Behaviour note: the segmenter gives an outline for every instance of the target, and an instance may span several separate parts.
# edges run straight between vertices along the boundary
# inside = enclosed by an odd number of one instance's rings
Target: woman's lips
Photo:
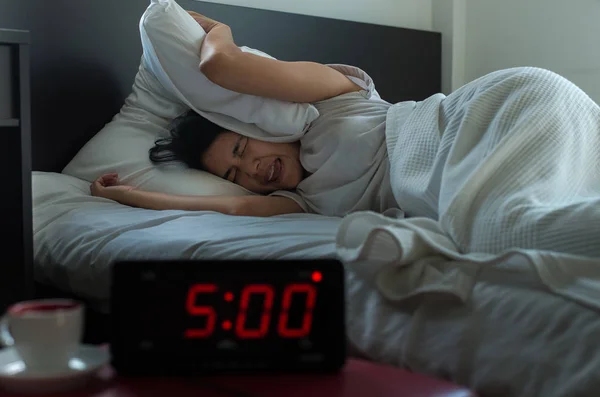
[[[281,160],[277,157],[271,164],[266,175],[265,176],[265,183],[279,182],[282,172],[282,165]]]

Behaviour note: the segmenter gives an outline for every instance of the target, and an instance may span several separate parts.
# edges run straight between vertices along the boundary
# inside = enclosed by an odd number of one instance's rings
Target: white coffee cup
[[[64,299],[45,299],[20,302],[10,306],[7,312],[0,322],[0,342],[5,345],[14,347],[28,369],[48,372],[59,371],[68,367],[70,359],[77,353],[82,336],[83,320],[83,304],[76,301]]]

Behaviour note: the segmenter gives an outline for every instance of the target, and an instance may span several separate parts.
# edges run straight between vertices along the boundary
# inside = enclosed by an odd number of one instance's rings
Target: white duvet
[[[390,154],[392,190],[399,206],[413,218],[396,220],[368,212],[351,214],[343,221],[338,234],[338,254],[355,269],[371,274],[382,294],[395,302],[430,293],[443,294],[467,302],[474,281],[480,269],[511,261],[522,263],[523,272],[533,271],[540,282],[557,295],[590,306],[600,313],[600,107],[575,85],[555,73],[535,68],[516,68],[493,73],[468,84],[446,98],[440,94],[418,103],[408,104],[414,107],[408,118],[404,117],[406,104],[397,105],[389,110],[386,132]]]
[[[378,244],[367,261],[348,261],[347,266],[347,332],[352,352],[377,361],[402,366],[467,385],[488,396],[594,396],[600,388],[600,316],[591,309],[553,294],[519,258],[482,269],[469,282],[471,287],[465,299],[448,295],[418,295],[399,304],[386,297],[381,291],[374,276],[386,256],[396,252],[392,249]],[[336,257],[344,235],[337,233],[342,219],[308,215],[294,215],[267,219],[231,217],[208,212],[154,211],[129,208],[107,200],[90,196],[88,183],[65,175],[35,172],[33,176],[35,269],[37,279],[76,293],[105,308],[108,297],[111,264],[115,259],[168,258],[309,258]],[[449,273],[441,263],[419,268],[417,260],[407,275],[404,287],[409,289],[426,279],[439,280],[436,276]],[[402,238],[402,247],[409,247],[417,240],[408,235]],[[400,279],[404,268],[400,267],[396,279]]]
[[[390,155],[392,189],[398,204],[411,218],[395,219],[371,212],[355,213],[343,219],[337,234],[337,252],[357,279],[370,283],[378,292],[367,293],[378,308],[377,316],[365,321],[371,331],[378,329],[380,345],[368,343],[374,332],[364,332],[369,354],[377,352],[379,360],[404,364],[423,372],[443,373],[488,395],[553,396],[595,396],[600,394],[600,352],[598,348],[600,307],[600,107],[572,83],[549,71],[533,68],[517,68],[494,73],[470,83],[447,97],[439,94],[419,103],[401,103],[389,109],[386,130]],[[403,310],[411,325],[399,332]],[[407,106],[412,112],[405,118]],[[402,344],[401,357],[396,356]]]

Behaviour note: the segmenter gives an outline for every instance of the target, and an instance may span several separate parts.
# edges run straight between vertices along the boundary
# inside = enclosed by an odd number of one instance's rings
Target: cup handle
[[[0,345],[4,345],[6,347],[13,346],[14,344],[14,340],[9,330],[9,320],[8,316],[5,316],[0,319]]]

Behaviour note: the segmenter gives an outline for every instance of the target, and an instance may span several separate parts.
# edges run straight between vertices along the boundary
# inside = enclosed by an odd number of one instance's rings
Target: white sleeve
[[[366,72],[359,68],[353,66],[341,64],[328,64],[328,66],[338,71],[343,74],[349,79],[362,88],[361,93],[365,98],[369,99],[374,98],[381,99],[377,91],[376,91],[374,82],[370,76]]]
[[[302,209],[305,213],[313,213],[313,211],[311,211],[309,207],[299,194],[295,192],[291,191],[284,190],[280,190],[270,194],[270,196],[276,196],[285,197],[294,200]]]

